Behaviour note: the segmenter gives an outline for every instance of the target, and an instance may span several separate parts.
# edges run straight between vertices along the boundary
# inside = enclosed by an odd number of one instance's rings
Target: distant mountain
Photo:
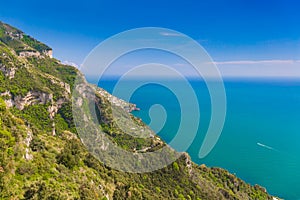
[[[117,127],[111,115],[112,106],[118,107],[120,114],[130,111],[135,106],[110,95],[102,89],[88,84],[78,70],[74,67],[65,65],[52,57],[52,49],[15,28],[0,22],[0,199],[209,199],[273,199],[263,188],[257,185],[251,186],[227,171],[219,168],[210,168],[203,165],[199,166],[193,163],[188,155],[184,154],[176,161],[160,170],[147,173],[126,173],[114,170],[98,161],[82,144],[75,127],[71,99],[75,79],[78,74],[85,85],[96,90],[96,97],[93,103],[97,105],[100,125],[106,133],[108,138],[127,151],[153,151],[166,145],[156,136],[147,139],[139,138],[126,134]],[[131,116],[138,127],[145,129],[147,128],[141,120]],[[126,117],[123,124],[127,124]]]

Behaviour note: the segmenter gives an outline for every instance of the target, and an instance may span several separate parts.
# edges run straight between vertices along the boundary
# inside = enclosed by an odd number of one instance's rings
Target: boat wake
[[[274,148],[264,144],[258,142],[257,145],[270,150],[277,151],[278,151],[278,150]]]

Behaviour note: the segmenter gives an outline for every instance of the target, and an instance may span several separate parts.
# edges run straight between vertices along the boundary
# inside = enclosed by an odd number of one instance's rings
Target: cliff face
[[[22,32],[8,25],[0,23],[0,199],[272,199],[261,186],[251,186],[223,169],[215,168],[209,168],[204,165],[198,166],[192,162],[187,154],[183,154],[179,159],[168,166],[156,171],[142,174],[126,173],[114,170],[95,159],[82,144],[76,130],[72,113],[71,94],[75,78],[80,72],[73,67],[64,65],[49,56],[23,56],[19,53],[29,49],[30,51],[45,54],[45,50],[50,51],[50,48],[26,35]],[[126,134],[117,127],[111,115],[111,106],[119,108],[120,117],[135,108],[135,106],[110,95],[103,89],[90,86],[95,88],[96,94],[94,101],[99,109],[99,122],[109,139],[127,151],[138,152],[154,151],[166,145],[145,126],[141,120],[133,117],[135,124],[135,131],[143,131],[153,136],[148,138],[137,138]],[[131,129],[124,117],[122,125],[126,128]],[[83,101],[77,101],[78,105],[83,105]],[[83,82],[87,84],[82,75]]]

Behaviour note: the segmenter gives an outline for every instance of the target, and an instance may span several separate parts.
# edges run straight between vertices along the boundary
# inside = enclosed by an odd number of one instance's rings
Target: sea
[[[199,151],[208,128],[211,118],[211,100],[207,85],[203,80],[190,79],[189,82],[195,92],[199,103],[200,115],[199,127],[195,138],[187,150],[193,161],[198,164],[204,164],[210,167],[220,167],[225,169],[251,184],[258,184],[264,187],[271,194],[287,200],[300,200],[300,80],[294,79],[282,79],[278,78],[270,79],[252,79],[232,79],[224,80],[224,85],[226,93],[226,102],[227,108],[224,126],[218,141],[210,153],[205,158],[199,158]],[[152,83],[144,85],[136,89],[132,94],[129,101],[137,105],[140,110],[132,112],[134,115],[141,118],[145,123],[151,126],[153,118],[149,112],[153,105],[159,105],[163,107],[167,117],[163,126],[157,133],[164,141],[170,142],[175,135],[183,116],[184,118],[196,123],[192,114],[195,110],[191,108],[190,112],[181,112],[179,95],[185,97],[186,94],[184,89],[180,90],[181,80],[169,80],[171,85],[172,84],[179,88],[179,94],[174,94],[174,92],[167,87]],[[117,80],[112,78],[98,81],[98,85],[111,93],[113,93]],[[138,80],[134,79],[122,82],[122,87],[124,91],[136,84]],[[186,134],[190,134],[187,129]],[[91,83],[96,81],[89,80]],[[121,94],[119,98],[123,98]]]

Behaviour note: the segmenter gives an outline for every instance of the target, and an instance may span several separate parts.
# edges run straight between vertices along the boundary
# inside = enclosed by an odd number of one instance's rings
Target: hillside
[[[166,145],[156,136],[149,138],[137,138],[123,132],[115,123],[111,115],[111,107],[116,107],[125,127],[127,123],[126,118],[122,118],[124,113],[128,114],[128,110],[134,109],[134,105],[122,101],[112,96],[102,89],[88,84],[76,68],[64,65],[52,57],[52,49],[46,45],[34,39],[15,28],[0,22],[0,163],[0,199],[209,199],[273,199],[261,186],[251,186],[227,171],[219,168],[210,168],[203,165],[199,166],[191,162],[190,157],[185,153],[175,162],[159,170],[146,173],[127,173],[115,170],[99,162],[86,148],[81,142],[76,129],[72,112],[71,94],[76,76],[80,75],[84,84],[88,87],[94,88],[96,92],[96,97],[92,103],[96,104],[99,110],[98,117],[99,123],[103,130],[111,141],[128,151],[153,151]],[[152,131],[148,129],[142,121],[130,115],[138,128],[136,130],[142,129],[151,135]]]

